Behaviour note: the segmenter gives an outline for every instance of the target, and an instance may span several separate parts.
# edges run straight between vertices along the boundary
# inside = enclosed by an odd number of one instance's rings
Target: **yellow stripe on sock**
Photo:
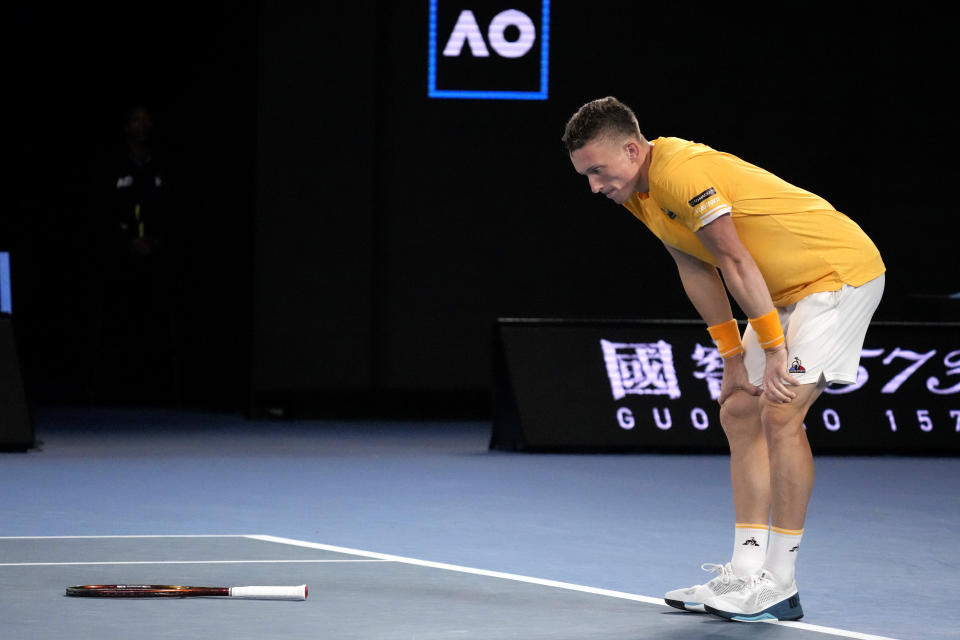
[[[803,529],[797,530],[793,530],[780,528],[775,526],[771,527],[771,531],[782,534],[787,535],[791,535],[798,536],[803,534]]]
[[[769,529],[769,526],[765,524],[735,523],[736,528],[765,530]]]

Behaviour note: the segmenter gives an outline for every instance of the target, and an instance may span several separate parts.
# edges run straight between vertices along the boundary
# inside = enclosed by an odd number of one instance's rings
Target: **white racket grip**
[[[229,596],[234,597],[252,599],[293,600],[306,600],[308,593],[308,588],[306,584],[296,586],[244,586],[230,587]]]

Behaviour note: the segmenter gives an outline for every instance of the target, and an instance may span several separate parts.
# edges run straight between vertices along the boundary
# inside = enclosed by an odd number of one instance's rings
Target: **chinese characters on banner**
[[[720,396],[723,367],[723,360],[716,347],[696,343],[688,357],[693,363],[692,380],[680,380],[675,364],[673,344],[662,340],[655,342],[618,342],[600,340],[606,370],[614,401],[621,401],[630,396],[663,396],[675,400],[684,395],[680,384],[705,384],[711,400],[716,401]],[[884,382],[880,394],[893,395],[915,375],[926,376],[923,384],[927,392],[939,396],[960,395],[960,350],[949,351],[941,358],[937,358],[938,349],[922,352],[896,347],[892,349],[863,349],[856,383],[829,386],[825,392],[834,396],[841,396],[858,391],[871,380],[870,368],[874,369],[877,384]],[[653,423],[661,430],[669,430],[673,423],[669,406],[652,408]],[[953,431],[960,433],[960,408],[949,409],[937,418]],[[839,412],[829,407],[822,410],[823,425],[829,431],[837,431],[841,428]],[[916,409],[916,422],[922,432],[934,430],[934,419],[929,409]],[[691,424],[698,430],[705,430],[709,424],[708,412],[698,407],[691,410]],[[632,413],[627,407],[620,407],[616,414],[618,423],[622,429],[631,429],[637,424]],[[886,410],[885,415],[891,431],[898,431],[897,415],[892,408]],[[938,365],[942,366],[942,372],[933,369]],[[924,374],[917,374],[925,365]],[[882,366],[885,370],[881,372],[875,371]]]

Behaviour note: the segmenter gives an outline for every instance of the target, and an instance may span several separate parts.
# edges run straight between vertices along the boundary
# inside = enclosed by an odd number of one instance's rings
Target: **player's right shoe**
[[[796,580],[789,585],[783,586],[777,584],[770,573],[764,571],[744,583],[744,587],[740,592],[724,594],[706,602],[705,611],[734,621],[751,622],[774,620],[790,621],[802,618],[804,614],[800,601]]]
[[[704,602],[719,596],[742,591],[747,586],[747,581],[737,577],[734,573],[730,562],[725,565],[709,563],[701,565],[702,570],[710,572],[719,572],[718,576],[704,584],[667,592],[664,597],[666,604],[682,610],[698,612],[705,612]]]

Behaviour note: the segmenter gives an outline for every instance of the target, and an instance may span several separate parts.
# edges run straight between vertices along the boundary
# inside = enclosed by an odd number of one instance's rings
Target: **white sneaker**
[[[704,603],[707,612],[732,620],[747,622],[770,620],[796,620],[804,616],[795,579],[787,588],[779,586],[769,572],[765,571],[745,582],[743,590],[718,595]]]
[[[679,609],[698,612],[705,612],[704,603],[721,595],[740,592],[748,583],[734,574],[730,562],[725,565],[709,563],[701,565],[702,570],[710,572],[717,572],[721,574],[705,584],[667,592],[664,597],[666,604]]]

